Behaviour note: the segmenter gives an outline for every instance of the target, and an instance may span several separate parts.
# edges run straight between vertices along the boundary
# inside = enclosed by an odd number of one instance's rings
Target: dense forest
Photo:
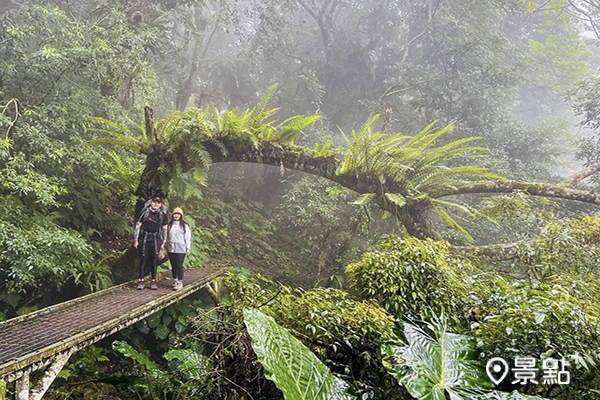
[[[600,216],[600,96],[600,3],[588,0],[24,0],[0,0],[0,10],[0,250],[0,321],[136,278],[137,264],[132,235],[136,212],[150,196],[163,196],[171,209],[182,206],[194,240],[186,268],[226,268],[220,305],[211,308],[194,296],[73,355],[44,398],[53,399],[503,399],[600,399]],[[490,359],[504,360],[513,372],[505,379],[490,373]],[[0,381],[0,395],[10,398],[14,389]]]

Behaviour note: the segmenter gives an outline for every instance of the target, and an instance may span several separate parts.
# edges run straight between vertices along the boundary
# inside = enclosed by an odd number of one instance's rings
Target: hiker
[[[164,245],[167,229],[167,213],[160,197],[154,197],[146,207],[142,211],[135,225],[133,246],[138,249],[138,253],[140,257],[139,278],[137,289],[142,290],[145,286],[145,276],[149,270],[151,274],[151,280],[150,289],[154,290],[158,289],[156,281],[158,256],[159,251]]]
[[[191,230],[189,225],[183,220],[183,212],[180,207],[176,207],[173,211],[170,222],[168,223],[167,230],[166,248],[172,269],[173,283],[173,290],[180,290],[183,286],[183,263],[186,256],[190,254],[191,238]]]

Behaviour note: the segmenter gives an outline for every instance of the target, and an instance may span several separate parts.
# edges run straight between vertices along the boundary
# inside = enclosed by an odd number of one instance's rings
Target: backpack
[[[151,204],[152,200],[150,199],[145,202],[143,207],[140,212],[138,218],[137,216],[136,223],[141,222],[144,229],[150,232],[154,232],[160,229],[161,226],[165,224],[168,212],[168,208],[163,204],[161,206],[158,213],[159,217],[158,219],[150,219],[149,217],[151,213]],[[149,220],[157,224],[157,229],[148,229],[153,225],[148,225],[145,223]]]

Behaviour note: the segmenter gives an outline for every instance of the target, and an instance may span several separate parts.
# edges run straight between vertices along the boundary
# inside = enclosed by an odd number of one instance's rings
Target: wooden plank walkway
[[[19,378],[24,371],[37,369],[51,362],[56,355],[72,349],[78,350],[118,331],[162,309],[203,288],[206,283],[223,274],[225,270],[211,269],[186,269],[185,274],[185,286],[176,292],[172,288],[172,280],[158,280],[158,290],[150,290],[148,284],[144,290],[135,290],[136,282],[130,282],[62,303],[19,317],[0,322],[0,379],[11,381]]]

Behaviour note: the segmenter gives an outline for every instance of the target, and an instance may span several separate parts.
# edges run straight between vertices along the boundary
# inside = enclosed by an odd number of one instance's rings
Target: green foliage
[[[128,338],[136,347],[141,348],[151,346],[153,353],[160,352],[168,352],[173,346],[182,345],[189,347],[193,344],[186,342],[182,339],[188,331],[189,327],[189,321],[197,317],[200,309],[205,305],[200,301],[181,300],[165,309],[158,311],[142,321],[137,322]]]
[[[334,154],[332,150],[330,150],[331,144],[332,143],[326,143],[322,144],[316,143],[315,145],[314,152],[314,156],[317,157],[328,157],[333,155]]]
[[[273,215],[274,230],[278,232],[274,239],[278,245],[285,248],[286,253],[295,253],[304,260],[299,267],[303,269],[306,276],[314,281],[326,279],[335,274],[341,275],[343,266],[347,260],[353,260],[364,248],[363,241],[366,237],[369,220],[368,212],[370,207],[359,208],[348,205],[349,200],[355,195],[340,190],[339,187],[326,180],[312,177],[305,177],[295,181],[282,197],[282,202],[277,206]]]
[[[389,373],[408,389],[409,393],[419,400],[445,400],[449,398],[453,400],[516,399],[542,399],[539,397],[523,395],[517,392],[509,393],[488,390],[492,385],[478,356],[475,339],[471,337],[449,332],[445,318],[436,318],[431,322],[421,322],[421,326],[414,322],[402,322],[402,329],[396,329],[397,339],[388,341],[382,348],[385,358],[385,365]]]
[[[43,206],[54,206],[58,205],[57,200],[58,196],[66,193],[63,180],[58,178],[50,177],[36,170],[33,164],[27,161],[23,155],[16,155],[11,157],[7,157],[0,161],[2,168],[2,172],[0,176],[0,193],[26,197],[33,197],[37,203]]]
[[[47,175],[36,169],[34,160],[23,153],[15,152],[15,141],[12,137],[16,122],[21,115],[20,103],[16,99],[12,99],[4,107],[0,116],[0,130],[7,130],[6,136],[0,140],[0,168],[2,172],[0,176],[0,193],[7,195],[12,195],[24,198],[30,197],[38,204],[45,207],[58,205],[56,197],[66,192],[64,179]],[[11,114],[15,115],[11,117],[3,113]]]
[[[157,174],[152,183],[159,186],[164,193],[168,193],[174,177],[185,173],[190,177],[193,184],[206,185],[208,169],[212,161],[206,146],[216,147],[223,157],[227,156],[230,149],[218,140],[224,138],[232,144],[234,149],[237,141],[250,140],[258,149],[260,141],[273,143],[278,146],[291,146],[296,136],[304,129],[316,121],[319,116],[292,116],[276,126],[274,121],[266,121],[277,109],[267,108],[267,104],[276,86],[272,86],[261,100],[254,108],[243,111],[236,109],[219,111],[213,103],[203,109],[192,109],[185,112],[176,111],[155,122],[152,136],[147,132],[145,124],[135,127],[131,127],[102,118],[95,119],[99,127],[94,130],[107,136],[94,139],[92,143],[118,146],[157,158],[154,170],[145,172]]]
[[[464,180],[483,177],[501,179],[500,176],[490,173],[485,167],[469,165],[452,166],[452,162],[483,157],[486,153],[486,147],[467,146],[468,143],[481,138],[471,137],[455,140],[437,147],[436,143],[454,127],[449,125],[440,130],[434,130],[435,122],[430,124],[413,137],[406,136],[400,133],[390,135],[380,132],[372,132],[371,127],[380,116],[375,115],[365,123],[359,131],[352,131],[350,137],[344,135],[347,145],[344,158],[337,171],[338,174],[351,174],[371,185],[372,193],[396,205],[401,209],[412,204],[425,202],[432,205],[444,221],[467,234],[446,209],[451,206],[472,217],[473,213],[468,207],[455,202],[439,200],[434,196],[445,188],[459,186]],[[363,196],[360,201],[362,205],[371,198]]]
[[[52,223],[50,219],[38,216],[23,217],[20,223],[14,220],[12,224],[3,223],[0,227],[0,246],[3,250],[0,256],[0,263],[5,266],[4,272],[13,280],[9,286],[17,291],[21,291],[71,276],[73,272],[81,269],[80,263],[91,257],[91,249],[78,233],[64,229]]]
[[[596,349],[600,344],[597,326],[600,310],[595,301],[598,289],[594,283],[583,286],[575,277],[556,276],[552,281],[544,282],[533,281],[517,282],[505,278],[497,277],[475,282],[473,286],[474,294],[471,298],[480,300],[470,308],[472,333],[483,343],[487,356],[498,355],[508,357],[528,355],[539,357],[543,355],[556,358],[565,357],[578,353],[584,356],[591,357],[590,362],[594,363],[593,358]],[[593,297],[585,299],[585,292]]]
[[[440,314],[444,309],[448,315],[459,319],[466,287],[457,271],[469,266],[460,264],[448,258],[448,243],[429,240],[390,238],[377,245],[374,249],[365,254],[361,260],[347,266],[346,271],[351,286],[364,298],[377,300],[388,312],[397,317],[408,317],[424,319],[432,312]]]
[[[148,154],[152,151],[153,137],[147,133],[145,123],[137,124],[130,120],[126,120],[127,124],[114,122],[104,118],[96,117],[92,120],[99,126],[107,126],[104,128],[93,128],[92,131],[109,136],[105,137],[96,138],[91,141],[92,144],[108,145],[112,145],[124,148],[134,152],[138,152],[142,154]]]
[[[23,208],[13,205],[4,209],[0,218],[0,301],[5,304],[2,308],[11,314],[30,298],[49,298],[61,290],[64,282],[71,281],[84,271],[86,263],[91,263],[93,258],[91,246],[84,240],[78,232],[61,227],[57,224],[52,216],[35,215],[26,215]],[[80,282],[75,278],[76,283]]]
[[[158,395],[163,398],[182,399],[193,398],[197,396],[202,397],[206,392],[206,386],[212,365],[211,360],[202,354],[202,348],[171,348],[161,356],[167,363],[154,361],[151,356],[145,354],[124,341],[114,341],[112,345],[114,350],[133,360],[137,366],[141,367],[141,371],[145,379],[137,381],[135,385],[127,389],[136,391],[140,395],[150,394],[153,398]],[[151,329],[155,330],[159,341],[167,338],[159,333],[160,325],[150,322]],[[176,322],[182,325],[186,326],[185,315],[180,315],[181,320]],[[181,329],[176,331],[181,334]],[[189,309],[189,304],[185,306]],[[166,319],[164,314],[162,319]],[[158,321],[162,320],[159,316]]]
[[[543,71],[561,71],[560,74],[552,73],[548,73],[537,79],[543,80],[551,87],[555,90],[559,91],[565,88],[569,89],[573,83],[585,78],[590,71],[590,62],[593,56],[593,52],[581,39],[579,32],[572,30],[566,34],[563,31],[556,34],[556,26],[546,26],[544,34],[544,43],[530,38],[529,43],[532,54],[540,64]]]
[[[86,288],[88,292],[94,292],[109,288],[113,285],[113,279],[110,265],[110,261],[114,259],[113,254],[103,254],[96,251],[95,260],[91,261],[85,261],[81,263],[81,271],[74,274],[75,281],[80,282]]]
[[[105,366],[110,360],[106,355],[106,351],[104,348],[93,345],[91,345],[79,351],[72,356],[66,366],[62,368],[58,376],[60,378],[68,380],[80,373],[85,373],[100,374],[103,366]]]
[[[402,322],[402,328],[396,331],[399,341],[390,341],[382,347],[382,351],[386,357],[385,365],[388,370],[400,383],[406,387],[411,395],[418,399],[445,400],[448,396],[452,399],[467,399],[478,393],[475,389],[490,388],[491,384],[487,378],[483,367],[477,358],[477,354],[475,350],[476,344],[474,339],[466,336],[448,332],[446,320],[442,318],[431,323],[424,322],[422,328],[414,323]]]
[[[576,218],[562,222],[549,222],[542,229],[538,238],[532,243],[523,245],[521,249],[521,255],[517,261],[528,267],[527,273],[531,276],[540,278],[566,272],[578,275],[592,274],[600,278],[600,272],[597,265],[597,261],[600,256],[600,218],[589,215],[580,218]]]
[[[463,225],[476,237],[477,244],[504,243],[511,243],[535,238],[544,224],[556,218],[559,206],[556,202],[545,199],[537,199],[523,192],[515,192],[508,194],[489,197],[484,197],[476,207],[477,217],[472,221],[467,222]]]
[[[397,396],[397,386],[383,373],[379,349],[382,343],[391,336],[393,321],[392,317],[374,302],[362,302],[351,298],[348,293],[341,290],[322,288],[316,288],[307,291],[295,290],[289,293],[282,293],[265,307],[264,311],[275,318],[279,323],[304,342],[323,362],[365,396],[372,396],[377,399]]]
[[[244,319],[248,332],[252,338],[252,346],[264,368],[266,377],[274,382],[284,395],[286,400],[300,400],[304,399],[325,400],[351,399],[356,398],[348,394],[348,385],[340,379],[335,377],[327,367],[297,339],[275,322],[273,318],[262,313],[255,309],[244,309]]]
[[[164,355],[165,359],[173,364],[173,369],[175,369],[182,373],[188,380],[193,381],[204,381],[206,378],[206,372],[208,371],[211,364],[209,359],[196,351],[189,349],[175,349],[169,351]]]
[[[125,233],[125,214],[130,193],[122,193],[120,185],[110,185],[110,170],[99,153],[85,143],[92,136],[87,128],[93,115],[119,119],[125,114],[124,109],[134,106],[135,101],[152,101],[156,91],[149,86],[155,84],[154,73],[145,60],[148,43],[161,35],[156,29],[131,29],[125,13],[118,7],[98,8],[86,2],[70,7],[61,8],[65,3],[23,1],[14,10],[5,13],[0,31],[0,72],[1,80],[0,91],[5,99],[16,99],[3,112],[2,131],[6,130],[7,152],[2,151],[0,166],[3,177],[0,190],[4,194],[13,196],[26,206],[29,214],[59,212],[56,223],[66,228],[78,230],[85,238],[100,241],[118,241],[113,236]]]
[[[206,310],[197,310],[199,315],[191,321],[192,334],[188,337],[190,341],[195,341],[200,347],[204,347],[212,362],[209,382],[206,389],[208,393],[206,398],[240,400],[249,397],[275,399],[281,398],[281,392],[269,381],[265,379],[262,368],[256,361],[256,356],[252,349],[248,333],[244,326],[243,309],[258,307],[269,302],[276,295],[277,285],[265,278],[243,270],[239,273],[229,272],[222,280],[223,296],[218,307]]]
[[[113,342],[113,349],[119,352],[125,356],[132,359],[145,369],[151,376],[154,379],[160,379],[165,380],[168,376],[166,372],[162,370],[158,364],[154,362],[147,356],[136,350],[132,346],[125,342],[121,341],[117,341]]]
[[[266,309],[268,313],[274,315],[280,323],[304,336],[317,340],[337,354],[339,348],[345,347],[350,352],[353,348],[372,343],[374,347],[390,336],[393,323],[392,317],[374,302],[363,302],[352,299],[347,292],[341,290],[328,288],[317,288],[305,291],[298,290],[278,296]]]
[[[32,5],[26,2],[19,7],[19,13],[7,21],[2,30],[5,38],[0,49],[5,57],[3,87],[6,92],[24,94],[22,101],[32,106],[48,103],[71,96],[72,104],[91,105],[100,109],[109,106],[106,97],[113,98],[129,106],[134,104],[133,94],[135,89],[138,101],[144,102],[155,99],[156,92],[149,88],[156,83],[156,75],[145,58],[144,52],[152,41],[160,37],[160,31],[156,29],[132,30],[129,26],[126,15],[115,6],[106,11],[82,7],[78,13],[71,14],[72,9],[62,10],[53,2],[36,2]],[[93,90],[96,95],[90,96],[89,90]]]
[[[512,179],[540,182],[547,181],[554,182],[560,179],[558,167],[565,165],[565,160],[569,159],[574,146],[571,130],[572,123],[556,118],[552,118],[533,126],[528,123],[521,123],[513,122],[500,131],[486,137],[485,142],[489,149],[492,156],[486,164],[491,169]]]

